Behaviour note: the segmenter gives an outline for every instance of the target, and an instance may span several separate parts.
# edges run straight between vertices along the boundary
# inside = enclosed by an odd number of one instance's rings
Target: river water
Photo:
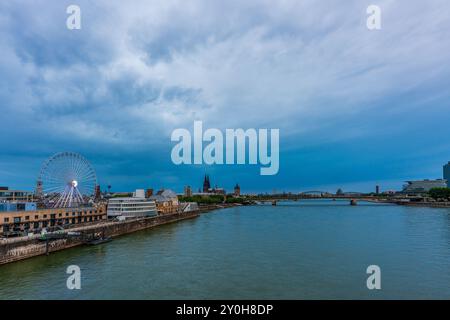
[[[420,208],[359,202],[357,206],[350,206],[348,201],[314,200],[280,203],[276,206],[254,206],[230,208],[203,214],[198,218],[155,228],[120,237],[99,246],[85,246],[30,259],[0,267],[0,299],[407,299],[450,298],[450,209]],[[367,277],[366,268],[370,265],[378,265],[381,270],[381,290],[368,290],[366,284]],[[81,290],[69,290],[66,285],[68,265],[78,265],[81,270]]]

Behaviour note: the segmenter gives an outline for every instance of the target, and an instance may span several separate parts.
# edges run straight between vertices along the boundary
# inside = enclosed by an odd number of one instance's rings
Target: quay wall
[[[0,265],[17,261],[66,249],[84,244],[84,242],[79,238],[66,237],[62,239],[49,240],[47,245],[46,241],[39,241],[39,235],[29,237],[12,239],[0,240]],[[64,232],[81,232],[86,234],[101,233],[109,237],[115,237],[141,230],[182,220],[198,217],[200,212],[194,211],[195,212],[178,213],[134,220],[118,222],[106,222],[93,225],[70,229]]]
[[[396,204],[408,206],[426,207],[439,208],[450,208],[450,202],[407,202],[397,201]]]

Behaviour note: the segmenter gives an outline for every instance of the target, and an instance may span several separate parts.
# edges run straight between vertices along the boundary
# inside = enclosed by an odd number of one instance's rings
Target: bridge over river
[[[261,203],[265,203],[269,202],[275,205],[279,202],[286,201],[299,201],[305,199],[331,199],[335,200],[340,199],[345,199],[349,200],[349,204],[356,205],[358,201],[385,202],[390,202],[389,199],[381,199],[375,196],[354,192],[347,192],[343,194],[338,195],[329,193],[322,191],[307,191],[302,193],[294,194],[284,194],[262,195],[256,196],[251,199],[255,201]]]

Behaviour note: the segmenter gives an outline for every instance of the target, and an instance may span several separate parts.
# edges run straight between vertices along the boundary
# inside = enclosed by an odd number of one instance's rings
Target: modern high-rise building
[[[445,165],[443,167],[443,177],[446,181],[447,179],[447,187],[449,187],[450,189],[450,161]]]

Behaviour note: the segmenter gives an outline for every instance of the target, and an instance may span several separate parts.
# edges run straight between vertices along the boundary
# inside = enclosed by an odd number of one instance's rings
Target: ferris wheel
[[[97,180],[95,171],[87,160],[79,154],[70,152],[62,152],[54,155],[44,162],[38,178],[38,188],[37,192],[44,198],[47,206],[56,208],[75,207],[79,206],[84,203],[95,193],[95,189],[97,185]]]

